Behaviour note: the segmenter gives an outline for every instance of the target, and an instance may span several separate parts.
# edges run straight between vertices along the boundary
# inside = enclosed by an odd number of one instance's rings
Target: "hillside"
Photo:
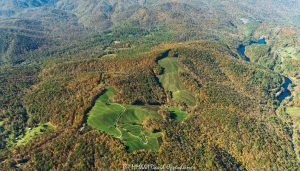
[[[200,0],[184,1],[139,1],[135,0],[117,1],[110,1],[106,0],[96,1],[85,1],[81,0],[76,2],[65,0],[52,1],[28,0],[6,0],[0,2],[0,28],[7,29],[13,29],[17,32],[35,31],[35,34],[43,34],[46,42],[50,39],[59,42],[64,41],[64,44],[102,33],[103,31],[115,29],[128,29],[137,27],[148,31],[167,30],[174,34],[174,38],[178,40],[205,39],[224,40],[233,43],[240,40],[235,33],[239,31],[245,21],[253,26],[258,22],[266,22],[286,24],[298,24],[297,13],[300,8],[298,1],[276,1],[272,0],[268,1],[228,1],[224,2]],[[25,46],[26,48],[21,52],[22,56],[28,52],[44,46],[44,43],[34,46],[20,45],[19,49]],[[7,59],[5,63],[14,63],[12,59]],[[10,58],[19,54],[13,54],[4,58]],[[0,56],[7,56],[5,52],[1,52]],[[1,49],[6,49],[5,45],[1,45]],[[27,37],[31,40],[35,37]],[[47,47],[52,49],[52,46]]]
[[[136,164],[152,164],[151,167],[181,166],[196,170],[298,170],[300,161],[300,69],[300,40],[298,20],[300,7],[299,1],[289,0],[267,0],[263,1],[249,0],[238,1],[198,0],[121,0],[0,0],[0,170],[133,170]]]
[[[26,111],[25,114],[29,119],[23,128],[19,127],[19,131],[32,127],[37,123],[52,123],[57,128],[45,132],[34,140],[23,146],[16,146],[14,151],[2,163],[3,168],[7,164],[19,167],[22,162],[22,168],[30,168],[43,169],[55,167],[59,169],[77,168],[86,168],[95,169],[103,167],[114,169],[122,167],[122,160],[129,157],[142,162],[151,162],[156,163],[161,160],[167,164],[171,156],[178,156],[173,159],[174,164],[191,164],[198,168],[214,168],[225,169],[234,168],[247,169],[252,168],[261,169],[269,161],[270,168],[284,169],[296,167],[296,156],[293,151],[289,125],[277,117],[274,111],[276,98],[275,94],[284,80],[280,75],[233,58],[229,49],[213,42],[201,41],[182,44],[163,44],[142,56],[117,58],[111,57],[102,60],[92,59],[84,61],[62,63],[56,66],[43,69],[40,74],[40,80],[30,91],[25,93],[20,108]],[[116,90],[116,96],[112,101],[124,105],[138,104],[151,105],[157,110],[164,119],[152,118],[142,125],[143,129],[158,130],[164,135],[160,141],[160,152],[148,151],[141,151],[134,155],[128,153],[122,139],[110,137],[103,132],[98,132],[85,124],[87,116],[86,109],[92,107],[97,94],[103,92],[107,86],[113,86]],[[176,56],[180,68],[179,77],[185,87],[196,95],[196,103],[191,105],[172,97],[164,86],[159,84],[157,77],[162,74],[159,70],[160,66],[156,61],[168,57]],[[176,107],[187,112],[187,117],[183,122],[174,121],[166,112],[168,106]],[[97,154],[101,153],[107,159],[88,159],[95,164],[85,163],[76,159],[88,158]],[[107,165],[101,162],[107,162],[111,153],[120,155],[115,161]],[[204,159],[202,164],[194,161],[200,158]],[[15,136],[21,138],[22,134],[15,132]],[[116,144],[115,148],[107,145],[112,143]],[[8,126],[8,117],[3,124]],[[48,150],[56,151],[51,156]],[[6,112],[12,110],[3,106]],[[271,164],[278,160],[282,163]],[[41,165],[47,159],[47,164]],[[190,158],[187,163],[184,158]],[[173,130],[178,130],[175,135]],[[61,140],[65,141],[60,146]],[[184,146],[185,152],[181,151]],[[17,160],[11,161],[12,157]],[[194,153],[196,149],[199,153]],[[149,90],[142,93],[145,89]],[[192,130],[193,134],[188,133]],[[57,165],[53,163],[61,163]]]

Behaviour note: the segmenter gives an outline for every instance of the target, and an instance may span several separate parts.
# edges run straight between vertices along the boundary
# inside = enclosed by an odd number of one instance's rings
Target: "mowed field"
[[[118,123],[123,135],[122,139],[124,140],[124,144],[128,146],[131,151],[136,149],[157,150],[158,150],[159,146],[157,138],[161,136],[161,133],[154,133],[149,130],[144,129],[142,123],[148,119],[154,118],[158,118],[161,116],[155,111],[149,110],[140,106],[129,105],[125,105],[126,109],[126,111],[120,118]]]
[[[89,114],[87,122],[93,128],[104,131],[104,132],[117,138],[121,137],[121,132],[116,127],[116,121],[122,112],[124,112],[124,108],[120,105],[116,104],[111,104],[110,101],[110,97],[114,96],[115,95],[115,91],[111,88],[110,88],[106,90],[104,94],[99,97],[96,101],[94,106],[91,110]]]
[[[158,139],[161,135],[161,133],[153,133],[150,131],[143,128],[143,123],[146,119],[161,117],[155,110],[148,110],[151,109],[141,106],[129,105],[113,103],[110,102],[110,98],[115,95],[115,91],[111,88],[110,88],[105,91],[105,93],[98,98],[94,106],[90,112],[88,118],[88,123],[91,127],[105,132],[117,138],[121,139],[126,146],[127,146],[129,151],[133,151],[142,149],[149,150],[157,151],[159,148]]]
[[[166,58],[159,60],[158,63],[160,66],[164,68],[164,72],[160,77],[159,75],[159,79],[165,89],[171,91],[173,94],[173,99],[177,101],[183,102],[191,106],[195,105],[196,100],[192,93],[188,90],[186,88],[180,80],[179,76],[180,68],[180,67],[177,61],[177,58],[173,57],[166,57]]]

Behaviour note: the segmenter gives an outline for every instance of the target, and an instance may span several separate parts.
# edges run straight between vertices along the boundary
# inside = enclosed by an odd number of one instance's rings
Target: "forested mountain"
[[[300,170],[300,34],[299,21],[300,1],[294,0],[96,0],[0,0],[0,170],[135,170],[142,166],[151,168],[172,169],[217,170]]]
[[[234,34],[237,30],[238,25],[242,22],[259,22],[266,21],[275,23],[292,24],[299,24],[298,20],[299,2],[290,0],[286,1],[210,1],[203,0],[179,1],[158,1],[154,0],[148,1],[127,0],[123,1],[93,0],[80,0],[75,2],[66,0],[47,0],[43,1],[35,0],[6,0],[0,2],[0,29],[9,30],[22,37],[25,32],[32,32],[26,36],[29,40],[34,39],[35,34],[43,35],[42,39],[56,39],[60,42],[67,40],[74,39],[79,40],[85,37],[100,33],[106,30],[136,27],[147,30],[163,29],[170,30],[179,34],[190,34],[181,36],[181,39],[202,39],[207,37],[214,37],[218,39],[227,34]],[[22,50],[22,54],[36,49],[46,45],[43,43],[37,43],[34,47],[30,46]],[[1,53],[1,57],[10,52],[5,44],[0,47],[5,50]],[[12,52],[11,56],[17,56],[21,54]],[[16,46],[17,50],[23,48]],[[218,32],[224,32],[222,35]],[[6,60],[2,59],[2,63]],[[15,61],[10,59],[7,61]]]

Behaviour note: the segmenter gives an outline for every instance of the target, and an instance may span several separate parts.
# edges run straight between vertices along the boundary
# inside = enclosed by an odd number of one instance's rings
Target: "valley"
[[[285,32],[279,32],[275,28],[274,30],[267,30],[270,32],[263,32],[268,34],[268,44],[270,43],[270,45],[264,45],[267,42],[263,42],[263,45],[251,45],[243,49],[245,54],[250,57],[251,61],[258,64],[268,68],[285,76],[285,81],[283,82],[281,90],[277,94],[276,92],[276,97],[280,106],[276,111],[284,120],[288,120],[292,123],[293,131],[292,135],[294,144],[299,144],[299,120],[297,119],[300,115],[300,107],[298,103],[299,95],[299,80],[296,76],[300,73],[296,69],[300,61],[296,58],[297,54],[296,50],[299,46],[297,40],[294,40],[299,36],[294,36],[298,33],[293,32],[294,37],[292,36],[284,37],[288,34]],[[299,152],[300,150],[298,146],[295,146],[295,150],[297,152],[298,160],[300,157]],[[291,41],[297,42],[291,46],[288,42]],[[274,31],[275,29],[278,35],[274,36]],[[284,115],[288,115],[289,118],[285,118]]]

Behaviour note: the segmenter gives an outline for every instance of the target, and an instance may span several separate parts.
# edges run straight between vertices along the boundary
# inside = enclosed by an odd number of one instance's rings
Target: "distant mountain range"
[[[192,37],[202,38],[208,36],[218,39],[226,34],[235,34],[237,31],[236,27],[242,23],[244,19],[251,22],[273,22],[285,24],[300,24],[298,11],[300,11],[299,1],[291,0],[267,0],[263,1],[249,0],[244,1],[228,0],[224,1],[214,0],[209,1],[205,0],[122,0],[79,0],[75,1],[71,0],[0,0],[0,31],[3,33],[0,37],[0,63],[10,63],[17,60],[11,60],[22,54],[34,50],[46,45],[53,44],[54,40],[61,43],[61,40],[82,40],[82,38],[108,30],[124,28],[139,28],[147,30],[164,29],[178,35],[179,38]],[[26,39],[28,43],[34,41],[34,45],[21,42]],[[190,34],[186,36],[183,34]]]
[[[202,0],[164,0],[160,1],[156,0],[124,0],[120,1],[116,0],[80,0],[76,1],[66,0],[0,0],[0,17],[3,19],[13,19],[48,20],[59,18],[61,21],[74,19],[72,25],[80,24],[86,28],[103,29],[118,25],[120,21],[128,20],[134,18],[142,17],[143,14],[138,12],[142,9],[146,9],[153,14],[158,14],[162,12],[172,11],[183,15],[187,15],[191,18],[197,20],[197,17],[211,16],[221,16],[235,18],[245,17],[253,19],[271,21],[276,19],[277,23],[279,18],[283,22],[290,22],[289,19],[296,16],[300,8],[299,1],[291,0],[272,0],[258,1],[254,0],[238,1],[231,0],[227,1],[222,1],[214,0],[210,1]],[[194,10],[198,11],[194,14]]]

